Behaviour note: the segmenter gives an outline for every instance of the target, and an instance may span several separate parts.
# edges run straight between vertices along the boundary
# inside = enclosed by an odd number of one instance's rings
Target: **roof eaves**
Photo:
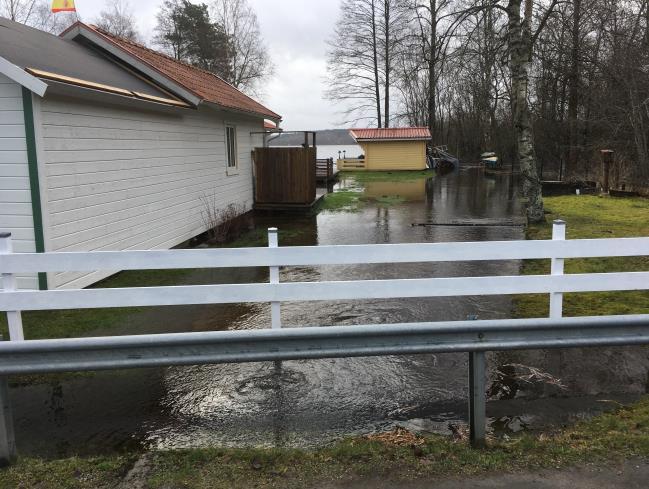
[[[428,141],[432,139],[427,137],[382,137],[378,138],[356,138],[357,141],[371,142],[378,141]]]
[[[265,110],[261,111],[241,108],[241,107],[222,103],[207,99],[201,99],[206,102],[220,106],[226,109],[233,109],[252,114],[268,117],[279,120],[281,120],[281,116],[258,102],[215,73],[202,69],[185,62],[177,60],[170,56],[134,42],[122,38],[118,43],[100,29],[81,24],[85,28],[103,37],[108,41],[152,68],[179,85],[183,86],[190,91],[201,97],[198,93],[194,92],[191,87],[189,87],[182,82],[161,71],[136,53],[132,52],[128,47],[130,45],[138,49],[143,49],[157,56],[165,58],[170,62],[183,66],[201,73],[207,76],[214,77],[254,103],[261,106]]]
[[[38,78],[28,73],[18,66],[0,56],[0,72],[15,82],[41,97],[43,97],[47,91],[48,85]]]
[[[255,116],[261,118],[274,120],[281,123],[282,118],[280,115],[272,113],[276,116],[274,117],[269,114],[257,112],[252,110],[243,109],[239,107],[231,106],[225,104],[213,102],[205,99],[204,103],[209,106],[212,106],[218,109],[235,113],[242,114],[250,116]]]
[[[391,137],[369,138],[356,138],[357,141],[427,141],[432,138],[426,137],[418,137],[420,136],[410,138],[403,136],[395,136]]]
[[[197,106],[204,100],[189,88],[174,80],[135,54],[127,50],[123,47],[106,36],[82,23],[77,23],[72,26],[63,33],[61,37],[72,40],[79,36],[83,37],[94,44],[104,49],[121,60],[133,66],[167,89],[175,93],[195,106]]]

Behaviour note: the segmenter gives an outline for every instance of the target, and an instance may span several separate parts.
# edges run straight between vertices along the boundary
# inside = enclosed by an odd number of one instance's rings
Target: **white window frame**
[[[225,143],[226,175],[237,175],[239,172],[238,139],[237,127],[235,123],[225,122]],[[230,156],[230,146],[228,136],[231,129],[234,136],[234,154],[232,155],[234,159],[234,165],[230,166],[232,162]]]

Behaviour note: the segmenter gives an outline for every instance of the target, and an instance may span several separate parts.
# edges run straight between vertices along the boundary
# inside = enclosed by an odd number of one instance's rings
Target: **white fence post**
[[[21,313],[20,311],[7,311],[7,317],[10,340],[13,341],[24,341],[24,337]],[[0,254],[8,254],[13,252],[13,248],[11,238],[11,233],[0,233]],[[3,290],[7,292],[15,291],[17,288],[16,278],[14,274],[10,273],[2,273]]]
[[[555,319],[560,319],[563,315],[563,293],[550,293],[550,318]],[[553,221],[553,229],[552,240],[566,240],[566,221],[558,220]],[[555,276],[564,275],[564,258],[552,258],[551,263],[551,275]]]
[[[281,329],[281,307],[280,302],[271,302],[271,325],[272,329]],[[278,228],[268,228],[268,246],[271,248],[278,248]],[[279,284],[279,267],[273,266],[269,267],[270,273],[270,284]]]

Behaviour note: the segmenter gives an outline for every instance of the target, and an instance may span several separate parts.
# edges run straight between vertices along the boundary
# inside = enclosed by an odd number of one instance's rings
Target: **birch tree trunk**
[[[523,184],[523,195],[527,200],[527,216],[529,223],[541,222],[545,221],[541,181],[538,174],[535,155],[533,133],[529,106],[528,102],[529,70],[531,62],[533,38],[531,29],[532,13],[532,0],[525,0],[525,15],[521,19],[521,6],[522,0],[510,0],[507,7],[508,23],[508,45],[510,53],[513,119],[517,142],[517,148]]]

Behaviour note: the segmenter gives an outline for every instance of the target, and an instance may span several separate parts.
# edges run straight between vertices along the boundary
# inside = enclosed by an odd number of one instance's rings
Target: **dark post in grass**
[[[469,352],[469,421],[470,439],[471,445],[475,448],[484,448],[486,445],[486,352]],[[466,319],[471,320],[477,320],[479,316],[471,315]]]
[[[614,151],[609,149],[600,150],[602,161],[603,178],[602,189],[604,193],[609,193],[610,187],[610,170],[613,158]]]
[[[15,461],[16,455],[15,436],[14,431],[13,418],[10,404],[8,382],[7,377],[0,377],[0,467],[4,467],[10,465]]]
[[[484,448],[486,445],[486,356],[485,352],[469,352],[469,411],[470,439],[471,445],[475,448]]]

